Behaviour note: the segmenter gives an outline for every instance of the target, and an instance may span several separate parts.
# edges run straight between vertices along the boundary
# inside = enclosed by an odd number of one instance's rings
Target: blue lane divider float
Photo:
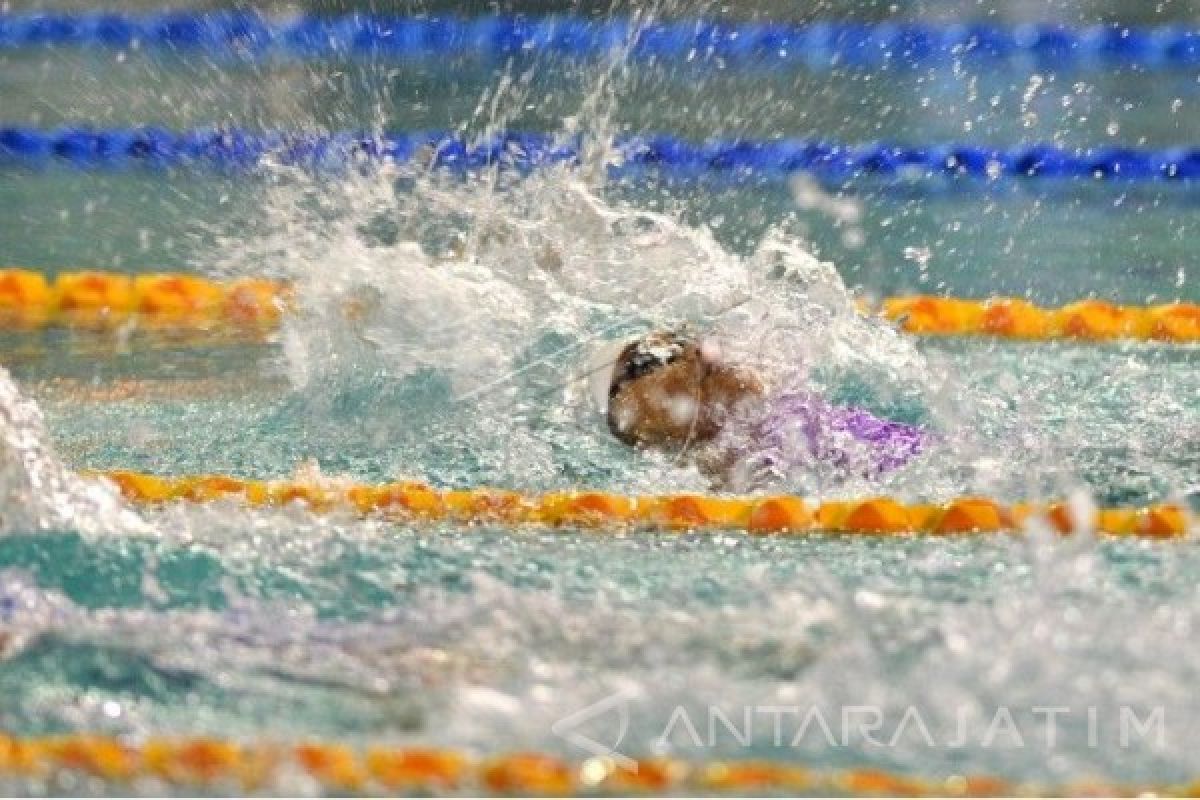
[[[732,64],[883,67],[915,66],[968,60],[1001,61],[1026,60],[1060,66],[1135,66],[1145,68],[1192,68],[1200,66],[1200,28],[1181,25],[1143,27],[1115,24],[1079,27],[1045,24],[1028,25],[822,22],[802,25],[782,23],[730,23],[699,19],[665,21],[639,25],[627,18],[590,19],[572,16],[403,17],[370,15],[266,17],[252,12],[169,12],[148,15],[35,13],[0,13],[0,50],[36,47],[156,48],[249,58],[277,55],[305,58],[336,57],[420,58],[461,54],[498,58],[522,52],[542,52],[574,57],[593,57],[628,44],[632,56],[677,61],[715,61]]]
[[[745,177],[776,178],[804,171],[828,180],[848,181],[861,177],[910,180],[944,177],[994,181],[1006,178],[1133,182],[1190,182],[1200,179],[1200,146],[1158,150],[1110,147],[1081,151],[1040,144],[1001,149],[965,144],[907,146],[885,143],[850,145],[802,139],[689,141],[666,135],[617,137],[607,165],[615,173],[652,169],[683,178],[715,173]],[[36,166],[61,161],[83,168],[162,167],[229,167],[250,170],[268,157],[279,164],[319,168],[341,168],[364,162],[382,160],[464,170],[493,166],[527,171],[547,164],[580,163],[581,139],[542,133],[506,133],[471,140],[453,133],[405,132],[376,135],[354,132],[326,134],[269,132],[259,133],[235,129],[208,129],[178,132],[155,128],[103,130],[68,128],[50,130],[12,127],[0,128],[0,165]]]

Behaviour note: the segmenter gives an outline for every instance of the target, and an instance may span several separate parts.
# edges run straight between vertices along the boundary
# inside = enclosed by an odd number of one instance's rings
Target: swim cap
[[[677,360],[692,341],[691,337],[679,332],[655,332],[630,343],[623,348],[615,363],[608,391],[608,399],[614,398],[623,386]]]

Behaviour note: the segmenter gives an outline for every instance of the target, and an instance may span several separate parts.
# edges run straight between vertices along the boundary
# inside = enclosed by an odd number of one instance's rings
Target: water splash
[[[126,506],[114,488],[102,482],[83,479],[64,466],[53,451],[41,411],[35,402],[23,396],[7,371],[0,367],[0,533],[67,530],[93,535],[112,533],[149,533],[150,529],[137,514]]]
[[[730,249],[707,226],[687,223],[680,209],[651,210],[575,168],[564,166],[527,175],[491,172],[452,176],[406,167],[365,168],[334,179],[286,169],[273,173],[264,226],[229,246],[226,263],[275,263],[297,287],[298,312],[285,322],[282,338],[287,371],[298,396],[314,416],[333,417],[352,395],[356,414],[371,415],[371,400],[415,380],[445,380],[439,414],[409,399],[398,406],[375,405],[377,411],[409,415],[415,426],[483,453],[505,454],[502,482],[540,486],[559,469],[556,448],[586,451],[604,436],[594,384],[616,342],[652,329],[687,322],[718,337],[730,359],[754,367],[771,389],[810,389],[926,424],[941,436],[937,454],[893,475],[839,482],[836,490],[844,495],[889,491],[934,499],[995,486],[1022,496],[1031,463],[1047,477],[1028,494],[1059,493],[1079,483],[1062,469],[1062,450],[1026,424],[1041,402],[1019,386],[968,387],[952,364],[923,355],[912,340],[863,315],[834,265],[817,258],[783,219],[745,252]],[[706,482],[676,458],[639,457],[640,472],[622,484],[630,488],[703,487]],[[393,423],[362,416],[362,426],[381,426],[379,440],[400,443]],[[1015,442],[1024,448],[1023,459],[997,461],[994,452]]]

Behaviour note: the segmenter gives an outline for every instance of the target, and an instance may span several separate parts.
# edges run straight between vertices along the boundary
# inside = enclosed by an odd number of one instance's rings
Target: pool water
[[[1093,778],[1160,783],[1195,777],[1200,555],[1193,539],[1159,542],[1048,536],[947,539],[577,532],[422,524],[220,504],[133,511],[74,471],[109,468],[281,478],[314,460],[323,473],[376,482],[413,476],[442,487],[498,486],[534,491],[588,486],[622,492],[706,491],[707,480],[676,457],[631,452],[610,439],[580,377],[597,342],[686,319],[710,329],[771,377],[802,379],[835,399],[934,429],[938,444],[899,472],[839,483],[820,473],[766,488],[830,498],[885,494],[916,502],[968,495],[1132,505],[1172,500],[1197,509],[1200,488],[1200,350],[1186,346],[911,339],[854,311],[852,293],[1014,294],[1052,305],[1092,295],[1125,303],[1200,302],[1192,248],[1199,226],[1193,187],[1017,183],[818,186],[810,182],[668,181],[649,174],[612,183],[590,168],[460,176],[381,166],[318,176],[268,163],[252,173],[4,169],[0,174],[0,262],[37,269],[189,270],[215,278],[261,274],[295,281],[299,308],[269,342],[177,341],[138,332],[128,339],[84,333],[3,334],[0,422],[0,729],[20,734],[80,731],[446,745],[483,754],[527,748],[584,758],[555,723],[613,696],[630,715],[623,737],[609,715],[588,721],[588,735],[627,754],[780,759],[827,767],[876,766],[931,777],[975,771],[1051,783]],[[778,72],[622,64],[225,63],[159,54],[0,53],[0,123],[193,126],[217,123],[289,128],[581,128],[601,143],[615,131],[978,142],[1169,145],[1199,141],[1196,73],[1042,73],[1034,69]],[[368,311],[354,320],[341,311],[351,300]]]

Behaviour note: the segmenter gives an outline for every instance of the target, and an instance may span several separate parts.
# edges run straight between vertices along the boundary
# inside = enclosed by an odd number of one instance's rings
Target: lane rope
[[[1192,522],[1188,508],[1166,502],[1141,508],[1077,509],[1065,503],[1003,503],[984,497],[965,497],[941,504],[906,504],[887,497],[814,503],[792,495],[745,497],[687,494],[630,496],[599,491],[562,491],[537,495],[492,488],[441,490],[413,481],[373,485],[334,480],[319,482],[302,480],[264,481],[217,475],[166,477],[131,471],[115,470],[86,473],[112,481],[129,501],[142,506],[182,501],[205,503],[225,500],[256,506],[285,506],[296,503],[320,513],[337,511],[394,516],[401,519],[596,529],[713,530],[737,530],[755,534],[849,533],[875,535],[922,534],[958,535],[1019,531],[1036,518],[1063,534],[1094,531],[1117,536],[1153,538],[1186,538]]]
[[[960,179],[987,184],[1002,179],[1036,179],[1085,182],[1152,182],[1190,185],[1200,177],[1200,147],[1146,148],[1107,146],[1084,151],[1041,142],[1004,149],[963,143],[908,145],[888,143],[849,144],[801,139],[720,139],[698,142],[663,134],[617,136],[605,165],[617,177],[653,171],[684,179],[712,174],[735,179],[776,179],[804,171],[831,182],[848,183],[860,178],[912,182],[934,179]],[[152,127],[100,130],[87,127],[44,129],[11,126],[0,128],[0,165],[35,167],[59,162],[86,169],[201,167],[240,170],[255,169],[268,158],[280,164],[334,170],[372,161],[408,163],[460,171],[494,167],[524,171],[555,164],[580,164],[583,148],[580,138],[543,133],[510,132],[470,139],[446,132],[393,132],[376,135],[352,131],[328,134],[208,128],[180,132]]]
[[[211,331],[230,328],[240,331],[267,331],[275,329],[292,304],[290,289],[285,282],[254,278],[222,282],[185,274],[162,273],[131,275],[95,271],[61,272],[52,281],[36,270],[0,269],[0,330],[35,330],[49,326],[100,330],[136,325],[150,330]],[[1004,297],[979,300],[925,296],[889,297],[876,307],[863,300],[859,309],[865,314],[879,314],[910,334],[936,336],[989,336],[1013,339],[1098,341],[1133,340],[1179,343],[1200,342],[1200,304],[1175,302],[1152,306],[1119,305],[1100,300],[1083,300],[1055,308],[1044,308],[1018,298]]]
[[[246,743],[217,737],[149,738],[135,742],[101,734],[82,733],[34,738],[0,737],[0,776],[41,781],[65,774],[81,774],[120,786],[147,779],[178,787],[231,788],[253,793],[265,792],[302,774],[325,794],[451,794],[474,793],[547,796],[673,794],[728,795],[797,794],[849,796],[978,797],[1027,796],[1074,797],[1196,796],[1200,783],[1134,786],[1090,780],[1058,786],[1014,782],[996,776],[969,774],[930,779],[876,768],[827,770],[796,763],[762,760],[690,762],[665,758],[639,759],[593,758],[577,763],[543,752],[517,752],[483,758],[452,748],[376,745],[360,748],[332,742]]]
[[[591,19],[574,16],[409,17],[369,15],[267,17],[252,12],[169,12],[143,15],[112,13],[0,13],[0,50],[55,47],[83,47],[114,50],[157,49],[240,59],[260,59],[264,57],[410,59],[464,56],[500,58],[529,53],[591,59],[623,47],[636,59],[727,66],[887,69],[926,66],[1028,62],[1039,67],[1185,69],[1200,65],[1200,30],[1188,25],[1140,26],[1117,23],[1080,27],[1057,24],[1000,25],[984,23],[952,24],[823,21],[810,24],[725,22],[708,19],[681,19],[638,24],[629,18]]]
[[[1183,343],[1200,341],[1200,303],[1173,303],[1147,307],[1114,304],[1103,300],[1086,299],[1055,308],[1041,307],[1020,298],[1002,297],[980,300],[926,296],[885,298],[879,310],[885,318],[898,324],[901,330],[916,335],[951,336],[988,336],[1029,341],[1061,339],[1085,341],[1141,340]]]
[[[31,330],[47,327],[114,329],[132,325],[154,329],[203,330],[226,326],[255,330],[275,329],[289,306],[289,288],[282,282],[254,278],[221,282],[184,274],[146,274],[132,275],[95,271],[61,272],[52,281],[36,270],[0,269],[0,329]]]

